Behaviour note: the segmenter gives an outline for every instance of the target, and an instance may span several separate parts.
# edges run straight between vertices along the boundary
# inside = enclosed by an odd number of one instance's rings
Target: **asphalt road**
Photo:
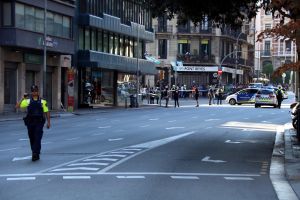
[[[289,100],[285,100],[282,109],[275,109],[270,107],[256,108],[252,105],[232,106],[228,105],[216,106],[201,105],[198,109],[191,103],[176,109],[172,107],[166,108],[161,107],[145,109],[110,110],[102,113],[52,119],[52,128],[44,131],[41,159],[37,162],[31,162],[31,154],[27,134],[22,121],[9,121],[0,123],[0,199],[7,200],[78,200],[84,199],[89,200],[180,200],[187,199],[258,200],[271,200],[278,199],[269,177],[270,164],[276,132],[286,123],[290,121],[289,110]]]

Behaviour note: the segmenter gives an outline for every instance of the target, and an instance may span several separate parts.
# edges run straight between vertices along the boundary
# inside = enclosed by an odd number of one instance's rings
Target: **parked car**
[[[255,103],[255,97],[256,93],[260,90],[257,88],[245,88],[247,89],[243,89],[235,93],[228,96],[227,96],[225,101],[231,105],[239,104],[238,105],[244,104]]]
[[[262,88],[267,89],[271,89],[275,91],[276,94],[279,89],[278,87],[270,86],[265,86]],[[283,88],[280,89],[283,91],[283,99],[288,99],[288,95],[286,90]]]
[[[258,91],[255,97],[255,108],[257,108],[265,105],[272,106],[275,108],[278,106],[278,103],[275,92],[273,89],[262,89]]]

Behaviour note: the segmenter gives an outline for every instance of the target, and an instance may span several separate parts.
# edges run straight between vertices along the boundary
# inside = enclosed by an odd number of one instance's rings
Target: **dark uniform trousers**
[[[44,121],[40,120],[35,120],[31,122],[27,125],[29,140],[30,138],[30,142],[32,153],[39,154],[40,154],[41,146],[41,142],[43,134],[43,131]]]

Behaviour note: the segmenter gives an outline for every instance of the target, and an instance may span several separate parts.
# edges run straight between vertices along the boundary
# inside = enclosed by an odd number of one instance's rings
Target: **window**
[[[285,42],[286,52],[289,52],[290,54],[291,50],[291,41],[290,40],[286,40]]]
[[[270,56],[271,54],[270,49],[271,51],[271,42],[269,41],[265,41],[264,46],[264,52],[265,56]]]
[[[269,24],[265,24],[265,29],[271,29],[272,28],[271,24],[267,23]]]
[[[40,9],[36,9],[35,12],[35,17],[36,31],[39,32],[44,32],[44,11]]]
[[[120,36],[120,55],[123,56],[124,56],[124,41],[123,36]]]
[[[190,52],[190,45],[188,40],[178,40],[178,54],[187,54],[185,53]]]
[[[116,55],[120,55],[119,48],[119,35],[115,35],[114,40],[114,52]]]
[[[50,35],[54,35],[54,14],[50,12],[47,12],[47,33]]]
[[[62,16],[60,15],[55,14],[54,17],[54,35],[57,36],[62,36],[63,28],[62,24],[63,24]]]
[[[35,11],[34,7],[25,6],[25,28],[32,31],[35,31]]]
[[[87,29],[86,28],[84,38],[85,42],[84,49],[86,50],[90,50],[90,38],[91,40],[90,35],[90,31],[91,30]]]
[[[167,40],[165,39],[159,39],[158,42],[158,54],[161,60],[162,59],[167,59]]]
[[[203,56],[209,56],[210,54],[210,41],[207,39],[201,39],[200,42],[200,55]]]
[[[79,49],[84,49],[84,32],[82,28],[80,28],[79,31]]]
[[[97,31],[93,30],[91,32],[91,49],[95,51],[96,51],[96,32]]]
[[[102,52],[103,50],[103,42],[102,31],[100,30],[98,31],[97,42],[97,51],[98,51]]]
[[[63,16],[63,26],[62,24],[63,28],[63,31],[62,36],[67,38],[71,38],[71,33],[70,35],[71,31],[71,19],[68,17]]]
[[[108,53],[109,49],[109,47],[108,44],[109,46],[108,41],[108,34],[109,33],[105,32],[103,34],[103,52]]]
[[[110,54],[114,54],[114,37],[113,33],[110,33],[109,36],[109,52]]]
[[[3,4],[3,8],[2,12],[3,10],[2,14],[3,13],[2,17],[3,19],[3,26],[12,26],[12,19],[11,4],[10,2],[4,2]]]
[[[17,3],[16,4],[15,12],[16,14],[15,19],[15,23],[16,27],[21,28],[25,28],[25,9],[24,5]]]

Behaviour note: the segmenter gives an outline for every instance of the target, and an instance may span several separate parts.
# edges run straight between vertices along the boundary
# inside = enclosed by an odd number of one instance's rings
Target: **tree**
[[[269,64],[264,65],[262,70],[262,74],[263,73],[267,75],[267,78],[269,78],[273,72],[273,65],[271,63],[267,63]]]

